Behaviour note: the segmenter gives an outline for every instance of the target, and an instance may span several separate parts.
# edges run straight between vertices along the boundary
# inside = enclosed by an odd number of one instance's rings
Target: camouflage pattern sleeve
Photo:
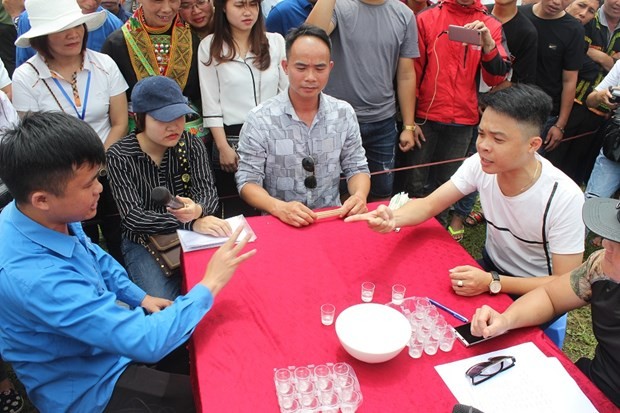
[[[583,300],[589,302],[592,295],[591,284],[595,281],[605,277],[602,272],[601,263],[604,256],[604,250],[602,249],[591,254],[583,264],[571,272],[570,277],[571,286],[576,295]]]

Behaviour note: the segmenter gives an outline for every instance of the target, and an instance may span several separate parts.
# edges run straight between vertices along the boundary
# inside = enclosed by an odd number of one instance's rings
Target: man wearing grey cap
[[[603,249],[596,251],[578,268],[528,293],[517,300],[503,313],[499,313],[486,305],[476,310],[472,323],[472,334],[486,337],[498,335],[508,330],[527,326],[538,325],[564,312],[590,304],[592,312],[592,322],[594,334],[598,342],[593,359],[581,358],[575,363],[590,379],[615,405],[620,407],[620,337],[617,333],[620,323],[620,202],[614,199],[594,198],[586,201],[583,210],[583,219],[586,226],[603,238]]]
[[[121,247],[127,271],[132,280],[150,295],[174,300],[180,293],[181,281],[178,268],[162,268],[147,247],[149,235],[175,233],[178,228],[216,236],[226,236],[231,234],[231,228],[227,222],[214,216],[219,204],[206,149],[202,141],[184,130],[185,115],[195,112],[190,108],[177,83],[164,75],[144,78],[134,86],[131,97],[136,118],[136,130],[110,147],[107,153],[107,164],[112,192],[121,215],[123,240]],[[175,209],[160,205],[151,198],[153,188],[166,187],[173,196],[177,196],[183,207]]]

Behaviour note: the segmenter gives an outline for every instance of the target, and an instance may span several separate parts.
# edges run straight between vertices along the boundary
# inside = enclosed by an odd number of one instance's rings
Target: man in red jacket
[[[501,23],[489,13],[479,0],[444,0],[424,10],[417,15],[420,57],[415,60],[416,76],[418,84],[418,95],[416,109],[415,147],[409,156],[409,162],[413,165],[464,157],[479,119],[477,93],[481,75],[486,85],[493,86],[505,81],[510,65]],[[406,178],[406,188],[411,197],[424,197],[448,180],[461,164],[454,162],[436,166],[413,169]],[[448,33],[450,24],[479,31],[480,45],[450,40]]]

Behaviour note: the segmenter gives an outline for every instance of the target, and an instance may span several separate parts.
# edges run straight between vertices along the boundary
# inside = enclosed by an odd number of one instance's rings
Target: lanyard
[[[88,74],[85,94],[84,98],[84,102],[82,106],[82,114],[79,113],[73,101],[69,96],[61,85],[57,78],[54,77],[52,78],[66,99],[69,103],[74,109],[77,115],[81,120],[85,119],[86,110],[87,106],[90,87],[91,75],[91,71],[88,71]],[[77,83],[77,78],[76,81]]]

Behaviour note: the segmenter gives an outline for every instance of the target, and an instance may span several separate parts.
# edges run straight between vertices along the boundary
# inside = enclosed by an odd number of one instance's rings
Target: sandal
[[[21,412],[24,406],[24,400],[15,389],[10,389],[0,393],[0,412],[5,413],[17,413]]]
[[[482,211],[471,211],[465,219],[464,223],[468,226],[474,226],[485,221],[485,219],[484,215]]]
[[[448,226],[448,231],[454,240],[458,242],[461,242],[464,236],[465,229],[463,228],[459,230],[455,230],[450,226]]]

